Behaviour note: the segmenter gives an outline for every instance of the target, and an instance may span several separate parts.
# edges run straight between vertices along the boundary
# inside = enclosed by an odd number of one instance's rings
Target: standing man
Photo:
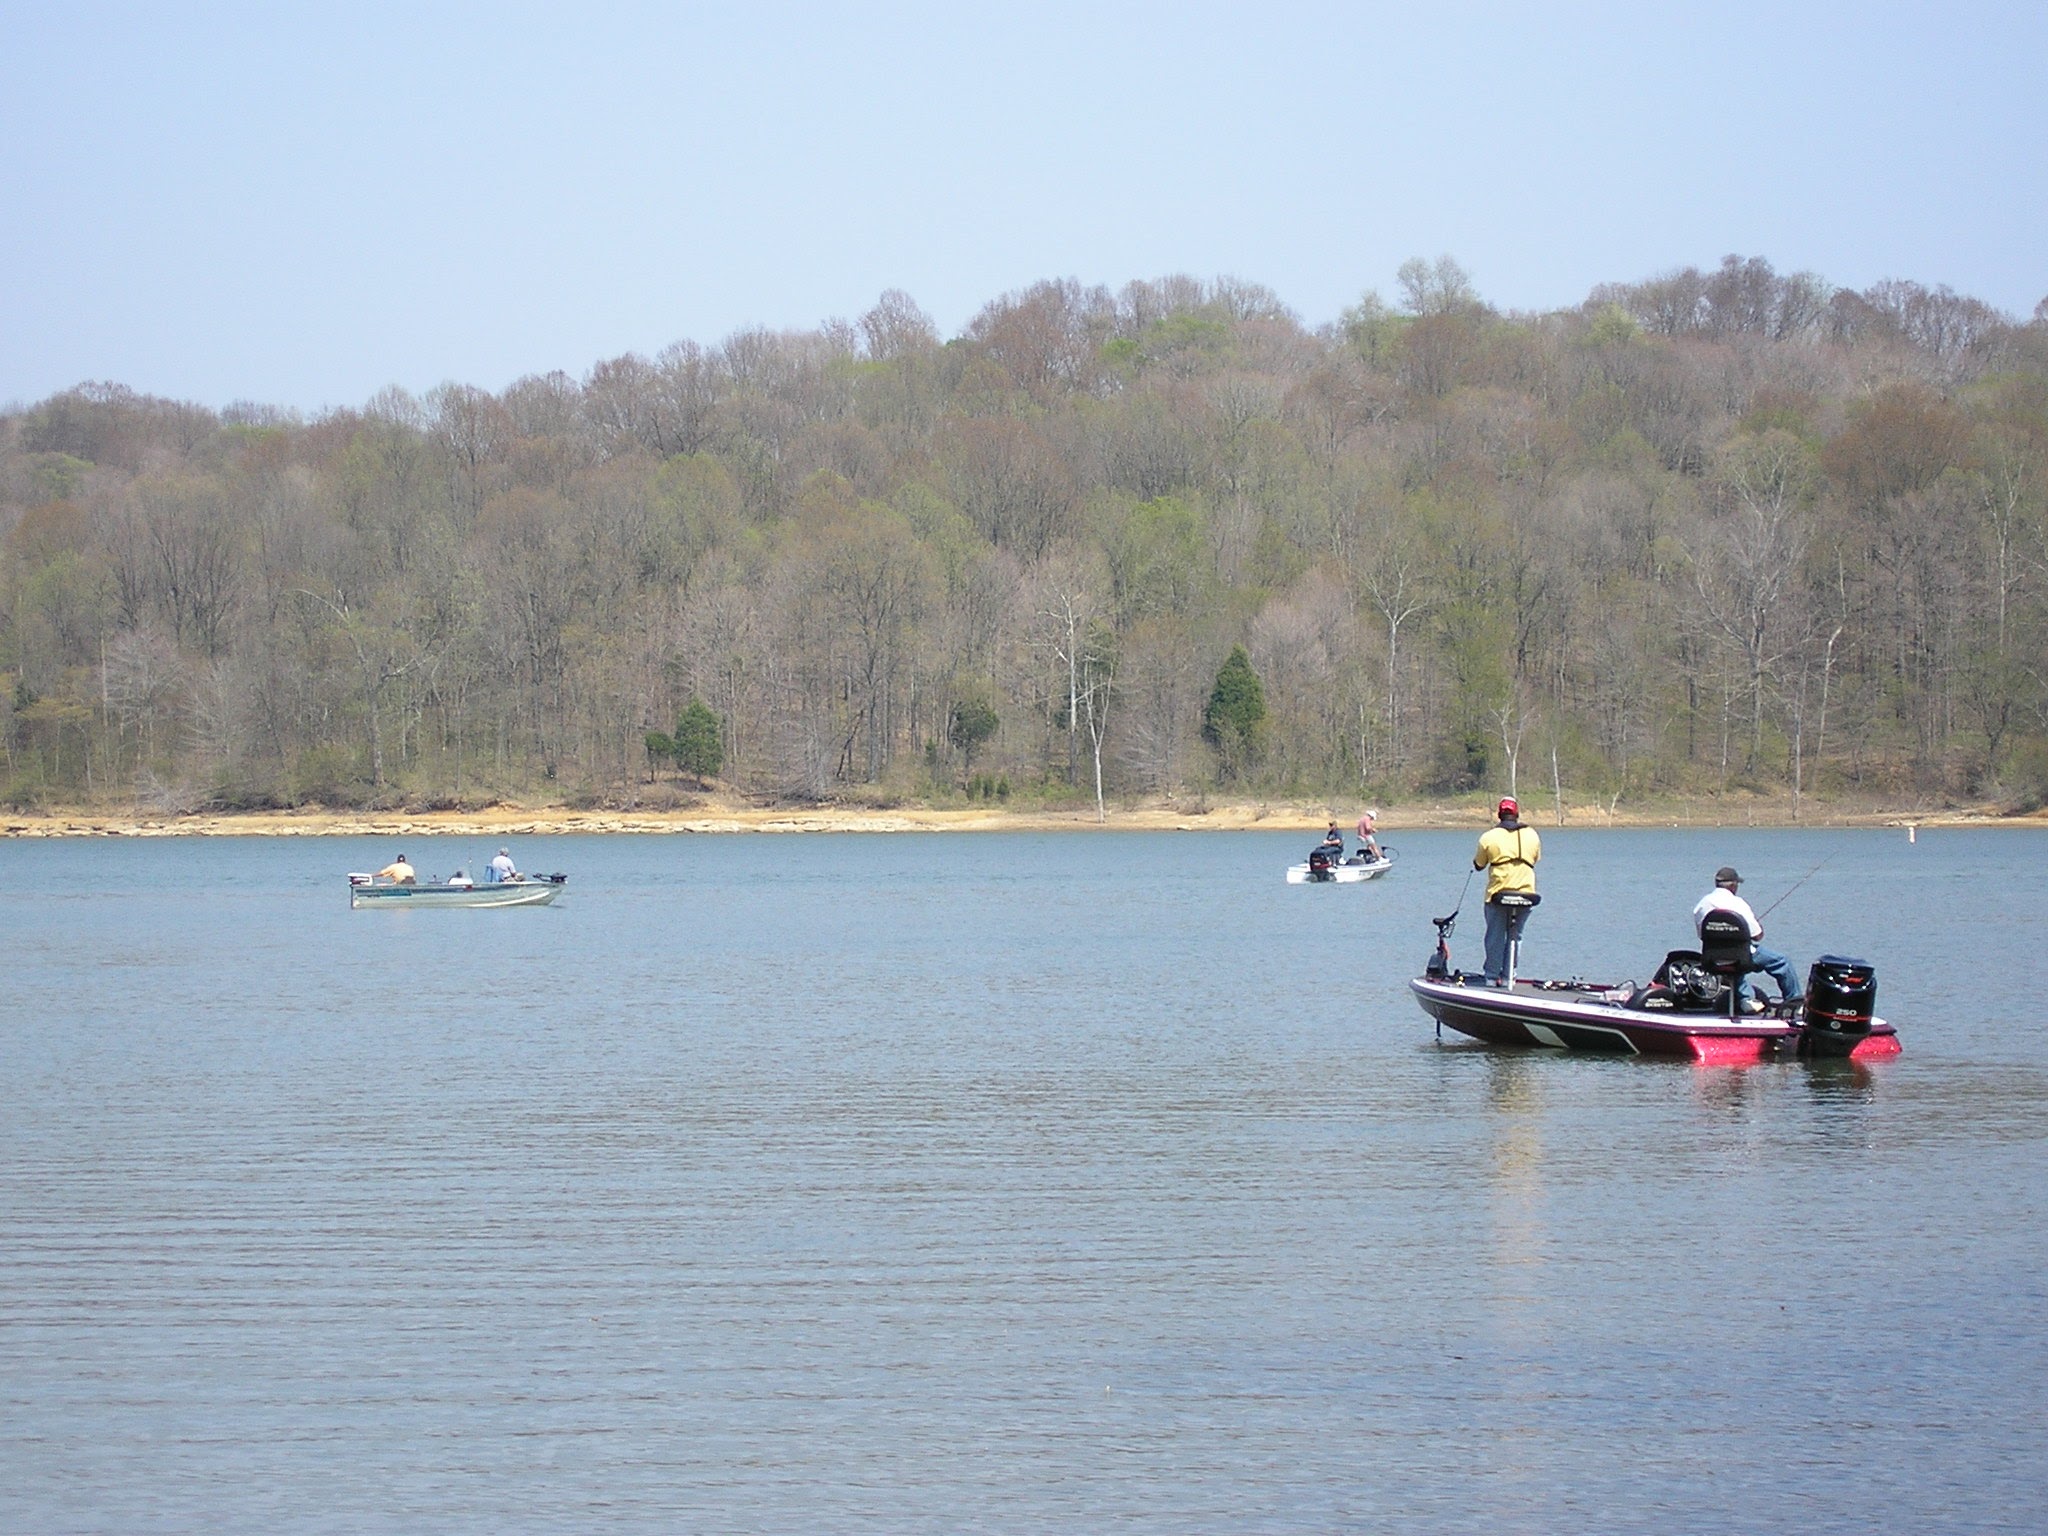
[[[1540,837],[1520,822],[1516,800],[1506,796],[1498,802],[1498,824],[1481,835],[1473,862],[1474,868],[1487,870],[1484,978],[1489,985],[1507,986],[1510,944],[1518,941],[1529,910],[1527,906],[1502,906],[1497,899],[1504,893],[1536,893],[1534,865],[1540,858]]]
[[[1742,920],[1752,941],[1754,966],[1777,982],[1783,1004],[1794,1005],[1801,1001],[1796,973],[1788,957],[1760,945],[1763,929],[1760,920],[1746,900],[1737,894],[1742,879],[1733,867],[1724,866],[1716,871],[1714,887],[1693,907],[1692,916],[1697,935],[1708,913],[1716,911],[1729,912]],[[1744,979],[1739,985],[1744,1002],[1751,1000],[1754,991]]]
[[[1376,838],[1376,810],[1368,808],[1360,815],[1357,825],[1361,856],[1368,862],[1378,862],[1382,854]]]

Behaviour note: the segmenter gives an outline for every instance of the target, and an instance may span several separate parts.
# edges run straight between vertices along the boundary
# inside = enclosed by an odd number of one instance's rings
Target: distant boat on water
[[[1292,884],[1353,883],[1371,880],[1388,872],[1394,864],[1394,851],[1389,848],[1383,850],[1378,858],[1368,858],[1362,851],[1348,860],[1332,856],[1320,850],[1313,851],[1306,862],[1286,867],[1285,882]]]
[[[542,906],[552,903],[569,878],[563,874],[521,876],[509,881],[475,883],[379,884],[367,873],[352,873],[348,875],[351,907],[408,910],[418,908],[468,908]]]

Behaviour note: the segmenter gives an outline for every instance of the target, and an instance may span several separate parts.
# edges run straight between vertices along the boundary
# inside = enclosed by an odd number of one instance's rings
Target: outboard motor
[[[1865,960],[1824,954],[1811,965],[1807,982],[1800,1047],[1803,1053],[1814,1055],[1847,1055],[1870,1034],[1875,1009],[1876,991],[1874,966]]]
[[[1319,847],[1311,851],[1308,860],[1308,878],[1313,881],[1329,881],[1334,879],[1332,854],[1325,847]]]

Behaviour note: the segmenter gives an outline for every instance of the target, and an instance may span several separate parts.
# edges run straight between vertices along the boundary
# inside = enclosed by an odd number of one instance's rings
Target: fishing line
[[[1441,925],[1445,925],[1454,921],[1461,911],[1463,901],[1469,892],[1469,888],[1473,875],[1477,873],[1476,869],[1469,869],[1452,914],[1445,918],[1431,920]]]
[[[1451,975],[1448,941],[1469,889],[1472,876],[1476,873],[1476,868],[1468,871],[1465,883],[1461,890],[1452,914],[1431,919],[1437,931],[1437,944],[1425,969],[1425,976],[1432,979],[1443,979]],[[1437,1037],[1441,1039],[1441,1017],[1438,1018]]]
[[[1757,914],[1759,921],[1795,892],[1831,861],[1833,856],[1832,854],[1816,865],[1797,881],[1761,912]]]

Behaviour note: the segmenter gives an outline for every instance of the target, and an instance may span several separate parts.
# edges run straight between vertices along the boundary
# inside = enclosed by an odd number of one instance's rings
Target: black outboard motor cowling
[[[1874,965],[1863,959],[1824,954],[1811,965],[1807,982],[1803,1019],[1805,1027],[1804,1047],[1821,1054],[1844,1054],[1869,1035],[1875,1010],[1876,989]]]
[[[1327,849],[1320,846],[1310,852],[1308,860],[1308,873],[1311,880],[1324,881],[1335,879],[1332,871],[1335,860]]]

